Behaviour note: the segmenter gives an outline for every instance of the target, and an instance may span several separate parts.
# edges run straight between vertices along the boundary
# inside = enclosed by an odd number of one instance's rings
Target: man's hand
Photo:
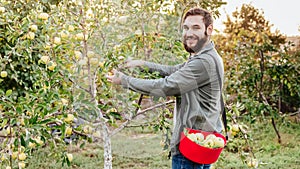
[[[114,69],[113,72],[113,74],[111,75],[107,75],[106,77],[108,81],[114,84],[120,85],[121,83],[121,79],[124,74],[123,73],[118,71]]]

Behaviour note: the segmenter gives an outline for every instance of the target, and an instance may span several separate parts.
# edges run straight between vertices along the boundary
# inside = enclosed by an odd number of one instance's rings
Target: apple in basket
[[[198,144],[204,147],[211,148],[223,148],[225,145],[225,141],[220,137],[215,136],[217,135],[211,134],[207,135],[206,137],[201,133],[186,133],[186,135],[189,139],[197,144]]]

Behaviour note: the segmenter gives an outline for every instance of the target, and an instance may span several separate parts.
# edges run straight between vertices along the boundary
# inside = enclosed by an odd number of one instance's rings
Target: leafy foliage
[[[226,91],[231,97],[229,102],[233,102],[240,101],[246,104],[249,110],[253,107],[252,102],[257,101],[265,105],[264,115],[271,113],[266,102],[270,105],[270,108],[277,112],[286,112],[295,111],[300,102],[291,100],[299,99],[299,80],[298,76],[299,72],[299,51],[291,51],[291,45],[286,43],[286,38],[278,32],[272,33],[271,30],[271,26],[268,21],[265,20],[261,12],[250,5],[243,5],[240,10],[233,13],[233,19],[229,17],[225,23],[226,27],[225,31],[225,35],[219,35],[215,38],[220,42],[220,48],[219,49],[224,57],[226,71],[227,73]],[[246,111],[254,114],[252,115],[258,115],[262,113],[261,111]],[[231,39],[231,41],[227,41],[226,39]],[[291,109],[286,109],[287,107],[291,107]],[[254,99],[252,101],[248,99]]]

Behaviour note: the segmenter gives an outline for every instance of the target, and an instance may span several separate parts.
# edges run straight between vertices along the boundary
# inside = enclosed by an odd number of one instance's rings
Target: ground
[[[300,149],[299,145],[300,139],[300,124],[286,121],[278,125],[278,128],[281,134],[282,142],[281,144],[278,143],[276,135],[270,122],[263,122],[257,125],[250,125],[252,141],[250,140],[255,156],[259,161],[259,169],[280,169],[284,168],[295,169],[299,168],[300,164]],[[163,152],[160,144],[161,138],[161,133],[156,133],[145,130],[135,129],[127,129],[115,135],[112,139],[113,155],[113,169],[171,169],[171,160],[168,159]],[[57,169],[61,168],[84,169],[90,169],[103,168],[103,151],[101,147],[101,143],[94,143],[90,144],[86,144],[82,149],[77,145],[72,145],[68,147],[68,151],[74,153],[74,159],[70,167],[65,166],[63,167],[49,156],[50,154],[48,149],[38,151],[28,162],[27,169]],[[217,163],[213,164],[215,169],[245,169],[247,166],[240,157],[242,151],[230,152],[224,149]],[[5,167],[2,165],[1,169]]]

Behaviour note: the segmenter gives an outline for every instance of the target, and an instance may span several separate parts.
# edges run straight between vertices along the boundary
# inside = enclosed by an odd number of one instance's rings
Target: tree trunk
[[[103,127],[103,134],[104,150],[104,169],[112,169],[112,154],[111,143],[111,139],[109,135],[107,126],[105,124]]]
[[[262,50],[259,50],[259,54],[261,58],[260,66],[261,72],[260,87],[258,93],[259,91],[259,95],[262,100],[263,100],[264,104],[269,105],[269,104],[262,91],[263,91],[264,84],[263,84],[265,67],[264,66],[264,55]],[[281,137],[279,132],[276,126],[276,124],[273,116],[272,118],[272,125],[276,133],[278,139],[278,143],[281,143]],[[278,111],[280,114],[280,111],[281,107],[280,106]],[[279,99],[281,99],[280,96]],[[281,103],[280,104],[281,106]]]

